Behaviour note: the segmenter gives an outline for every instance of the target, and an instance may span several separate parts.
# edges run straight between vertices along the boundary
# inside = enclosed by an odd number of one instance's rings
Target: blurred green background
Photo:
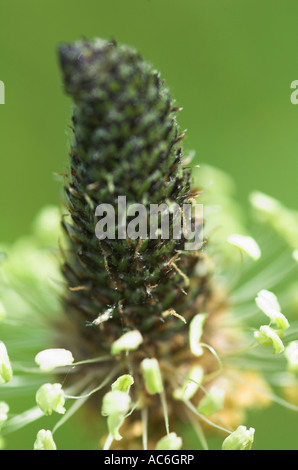
[[[61,194],[60,184],[53,176],[53,172],[63,172],[67,166],[68,126],[71,110],[70,100],[63,94],[56,54],[59,41],[71,41],[84,36],[90,38],[97,36],[114,39],[133,46],[162,73],[183,111],[180,115],[181,128],[188,130],[184,150],[196,150],[196,162],[212,164],[229,172],[237,183],[239,200],[245,205],[250,190],[258,189],[277,197],[287,204],[297,208],[298,172],[298,107],[290,103],[291,82],[298,79],[298,0],[12,0],[0,0],[0,78],[6,85],[6,104],[0,106],[0,166],[1,241],[11,241],[28,232],[37,211],[45,204],[60,202]],[[298,448],[298,417],[274,407],[260,416],[252,414],[249,424],[258,428],[255,448]],[[69,441],[64,447],[71,448],[89,446],[79,432],[69,425]],[[14,446],[31,448],[32,442],[25,430],[15,438]]]

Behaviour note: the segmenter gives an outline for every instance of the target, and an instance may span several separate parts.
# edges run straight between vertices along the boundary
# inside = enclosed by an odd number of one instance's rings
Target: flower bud
[[[249,255],[252,259],[257,260],[260,258],[261,254],[260,248],[254,239],[250,237],[237,234],[233,234],[229,236],[227,241],[232,245],[238,248],[242,251]]]
[[[36,237],[43,245],[47,246],[51,246],[57,242],[57,234],[59,231],[61,220],[61,215],[58,207],[49,205],[43,208],[39,213],[34,222],[34,233]]]
[[[224,399],[225,397],[225,391],[215,386],[213,386],[204,397],[200,402],[198,406],[198,411],[206,415],[211,415],[220,410],[223,408]]]
[[[42,429],[38,432],[36,440],[34,444],[34,450],[57,450],[56,445],[53,439],[53,437],[51,431]]]
[[[3,401],[0,401],[0,431],[1,429],[1,428],[6,421],[8,416],[7,416],[9,411],[9,407],[7,403]]]
[[[280,311],[280,306],[278,302],[277,298],[273,293],[269,291],[264,289],[259,292],[255,300],[258,307],[270,318],[271,322],[278,326],[282,331],[290,327],[289,323],[287,319]]]
[[[298,372],[298,342],[297,340],[289,343],[285,350],[285,355],[287,359],[288,363],[288,370],[289,372],[294,374]]]
[[[265,194],[258,192],[251,193],[250,199],[251,203],[256,211],[259,218],[273,228],[286,242],[291,248],[297,249],[298,219],[297,212],[287,208],[279,201]]]
[[[112,390],[117,390],[123,392],[129,393],[130,388],[134,381],[133,377],[130,375],[126,374],[121,376],[111,385]]]
[[[155,450],[180,450],[182,446],[182,441],[181,437],[177,436],[176,433],[172,432],[159,440],[155,448]]]
[[[115,440],[121,440],[122,438],[119,432],[119,429],[123,423],[125,415],[129,410],[131,404],[131,400],[128,394],[122,391],[117,390],[113,390],[107,393],[103,398],[102,411],[102,416],[108,416],[107,422],[109,431],[112,435]]]
[[[241,425],[225,439],[222,445],[222,450],[250,450],[252,446],[254,438],[255,429],[251,428],[247,429],[245,426]]]
[[[6,316],[6,310],[3,304],[2,303],[1,301],[0,304],[0,323]]]
[[[280,202],[268,195],[261,192],[255,191],[250,194],[250,202],[254,208],[261,212],[261,213],[265,214],[269,217],[273,217],[277,215],[280,211],[281,210],[281,206]]]
[[[134,330],[126,333],[113,343],[112,346],[111,352],[113,355],[117,355],[124,351],[136,350],[143,341],[143,338],[141,334],[138,330]]]
[[[63,415],[66,411],[64,407],[65,401],[64,393],[62,389],[62,385],[58,383],[54,384],[47,383],[41,386],[36,394],[36,401],[41,410],[47,415],[51,415],[53,411]]]
[[[129,409],[131,401],[130,397],[127,393],[117,390],[113,390],[113,391],[106,393],[103,398],[102,411],[102,416],[107,416],[117,414],[125,414]]]
[[[277,332],[269,326],[267,325],[262,325],[258,331],[255,331],[254,336],[258,343],[259,343],[266,346],[272,344],[274,349],[274,354],[278,354],[284,351],[284,345]]]
[[[189,331],[189,340],[191,352],[197,357],[198,357],[202,356],[203,352],[203,350],[200,344],[201,339],[203,332],[203,328],[207,315],[205,314],[198,314],[196,315],[195,315],[190,324]]]
[[[177,389],[173,391],[173,397],[178,400],[190,400],[195,394],[198,390],[202,382],[204,374],[203,368],[200,366],[194,366],[190,371],[185,381],[182,386]]]
[[[12,378],[13,374],[12,369],[8,355],[6,347],[4,343],[0,341],[0,383],[5,383],[9,382]]]
[[[63,349],[48,349],[42,351],[35,356],[35,361],[42,371],[49,371],[57,367],[61,367],[71,365],[74,361],[74,359],[71,352],[67,350]]]
[[[121,414],[113,414],[109,416],[108,415],[107,422],[109,431],[112,435],[114,439],[118,441],[122,439],[122,437],[119,431],[119,427],[120,428],[124,421],[124,416]]]
[[[163,392],[163,385],[159,365],[158,361],[154,358],[151,359],[147,358],[141,362],[141,368],[145,382],[146,390],[147,388],[148,393],[153,395],[155,394],[159,394]]]

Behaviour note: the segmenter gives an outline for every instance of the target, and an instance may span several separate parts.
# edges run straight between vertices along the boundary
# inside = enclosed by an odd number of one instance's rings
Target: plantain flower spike
[[[37,450],[57,450],[53,437],[58,428],[63,443],[63,425],[82,407],[80,428],[94,438],[92,422],[96,423],[101,413],[106,426],[102,436],[95,436],[96,445],[104,450],[133,449],[180,450],[187,442],[190,426],[195,432],[194,448],[208,449],[208,436],[219,431],[228,435],[223,444],[223,450],[250,450],[255,429],[243,426],[246,410],[268,405],[274,400],[291,409],[295,409],[269,389],[284,358],[286,373],[297,373],[297,336],[283,312],[283,291],[279,301],[274,293],[264,288],[283,282],[285,259],[265,269],[267,245],[246,234],[243,211],[233,194],[234,185],[224,173],[190,163],[193,155],[183,150],[185,131],[178,126],[179,107],[160,74],[133,48],[104,39],[84,40],[59,44],[58,56],[64,90],[73,102],[68,170],[63,175],[63,209],[47,206],[38,216],[31,235],[0,251],[1,270],[0,309],[1,333],[0,353],[0,398],[13,397],[13,389],[35,390],[37,406],[17,415],[13,401],[0,403],[1,434],[6,435],[39,419],[58,419],[52,430],[40,429],[33,448]],[[288,245],[290,267],[297,268],[297,214],[261,193],[253,193],[251,200],[259,224],[266,224],[268,232],[273,228]],[[255,306],[268,318],[268,325],[260,325]],[[7,350],[14,358],[14,378]],[[275,354],[267,354],[264,346],[271,346]],[[56,222],[61,218],[60,233]]]

